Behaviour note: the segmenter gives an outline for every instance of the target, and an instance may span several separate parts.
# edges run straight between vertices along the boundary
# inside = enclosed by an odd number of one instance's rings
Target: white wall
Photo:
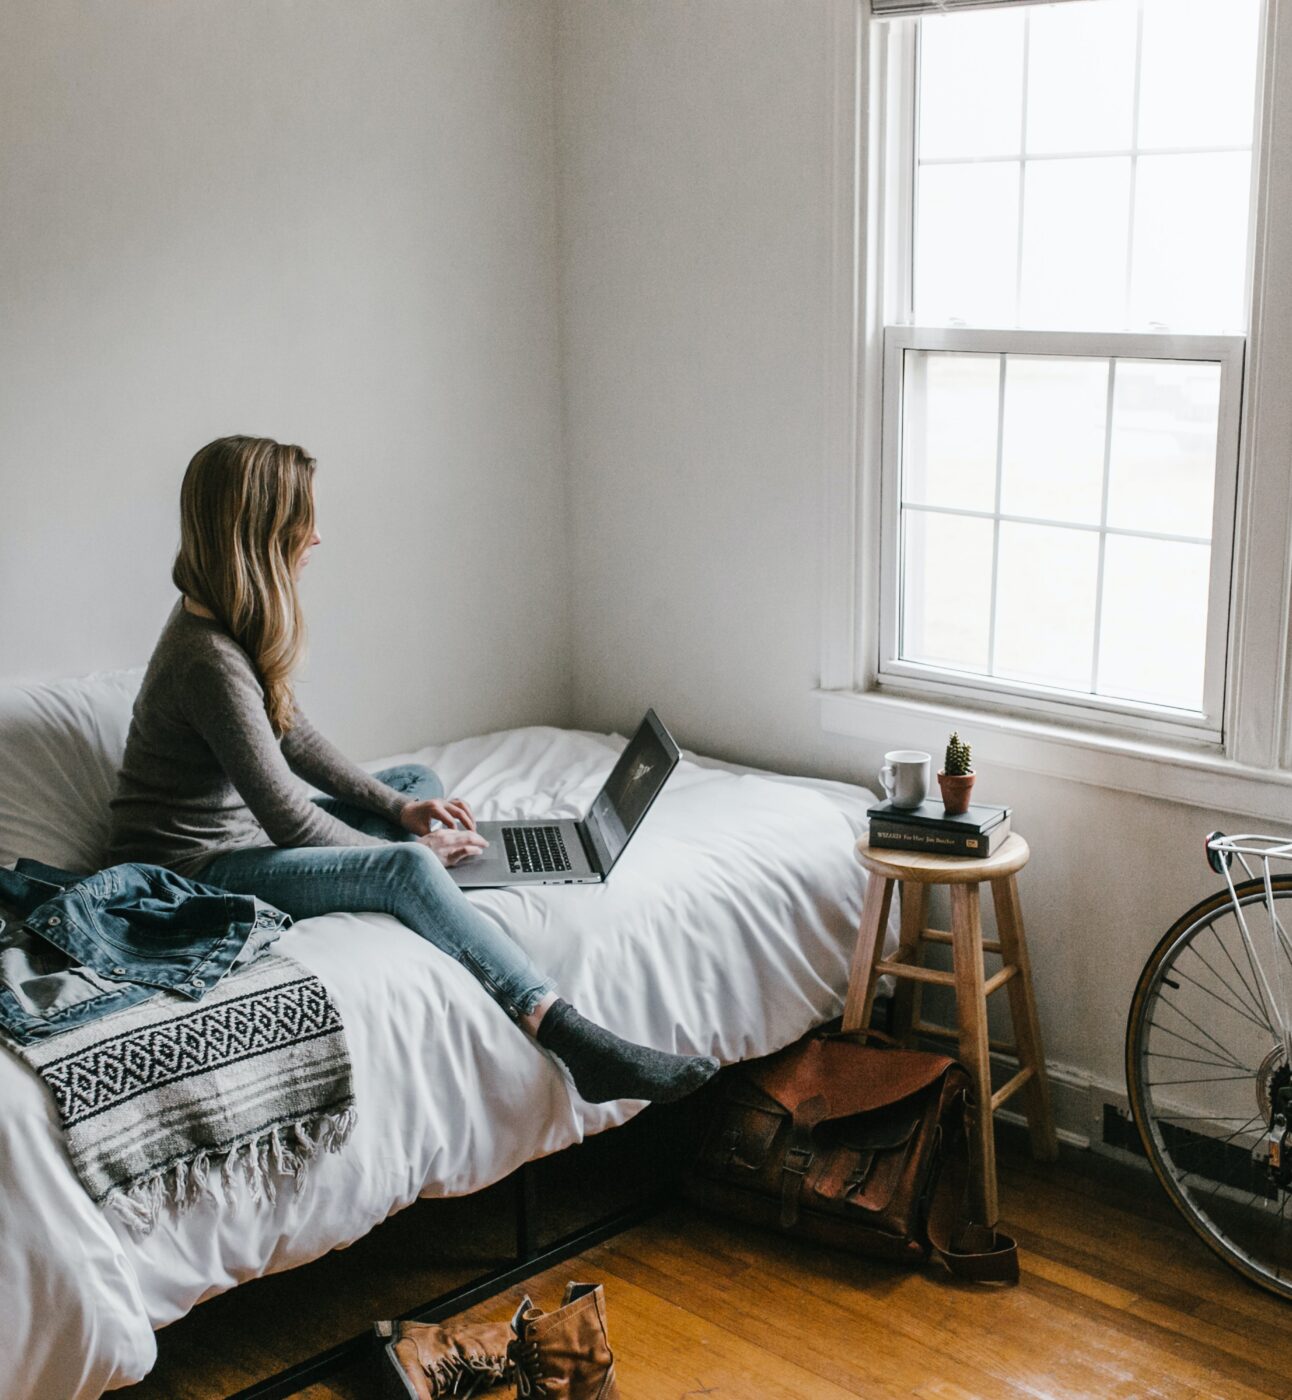
[[[566,449],[577,507],[573,562],[577,609],[575,660],[577,709],[583,724],[630,726],[648,700],[694,747],[755,761],[845,773],[854,750],[818,732],[812,697],[819,652],[818,555],[828,260],[829,5],[821,0],[564,0],[560,7],[560,205]]]
[[[323,536],[304,587],[315,641],[304,701],[341,743],[362,756],[508,724],[550,721],[624,730],[653,702],[688,746],[769,766],[872,781],[880,749],[822,733],[815,703],[820,627],[828,269],[832,7],[852,0],[584,0],[266,0],[239,0],[216,11],[200,0],[7,0],[0,24],[0,676],[54,675],[144,661],[169,602],[178,479],[191,451],[215,434],[249,430],[301,441],[319,457]],[[1172,915],[1213,886],[1198,854],[1205,830],[1246,826],[1244,819],[1014,772],[984,772],[981,793],[1011,803],[1035,853],[1022,883],[1050,1057],[1077,1081],[1119,1082],[1124,1012],[1137,968]],[[563,458],[578,505],[567,537]]]
[[[242,431],[303,443],[318,459],[322,536],[304,588],[313,646],[302,701],[345,747],[362,756],[510,724],[569,717],[568,625],[556,325],[552,6],[544,0],[112,0],[5,0],[0,22],[0,677],[51,676],[145,662],[170,602],[179,477],[194,449],[215,436]]]
[[[826,417],[825,338],[832,319],[828,298],[832,76],[829,31],[837,0],[561,0],[559,143],[566,441],[577,508],[574,552],[576,719],[582,726],[625,729],[652,702],[686,745],[735,759],[873,783],[883,748],[906,744],[897,730],[887,745],[867,745],[822,733],[813,697],[820,661],[822,512]],[[980,774],[980,795],[1011,804],[1034,853],[1021,882],[1047,1048],[1063,1082],[1120,1085],[1124,1021],[1138,968],[1173,917],[1216,885],[1202,859],[1202,837],[1210,828],[1253,829],[1243,818],[1000,769]],[[1080,1095],[1063,1092],[1068,1126],[1082,1130]]]

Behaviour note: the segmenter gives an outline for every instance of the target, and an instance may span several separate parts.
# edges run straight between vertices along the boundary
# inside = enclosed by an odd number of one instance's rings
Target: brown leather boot
[[[439,1400],[450,1395],[456,1400],[467,1400],[511,1379],[515,1371],[507,1355],[513,1331],[506,1321],[488,1324],[447,1326],[406,1322],[375,1322],[374,1329],[383,1345],[381,1366],[384,1391],[389,1400]]]
[[[525,1296],[511,1321],[514,1338],[508,1351],[516,1366],[517,1400],[615,1400],[619,1400],[613,1355],[609,1345],[603,1287],[599,1285],[570,1282],[566,1287],[561,1308],[546,1315]]]

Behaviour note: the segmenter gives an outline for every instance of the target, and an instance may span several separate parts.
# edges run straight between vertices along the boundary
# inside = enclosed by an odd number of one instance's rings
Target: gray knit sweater
[[[140,861],[162,865],[192,877],[216,855],[249,846],[365,846],[384,843],[354,829],[315,805],[294,773],[328,794],[398,822],[407,798],[364,772],[322,737],[298,709],[294,725],[279,742],[266,714],[263,688],[248,654],[214,621],[188,612],[180,601],[174,608],[158,640],[135,703],[116,793],[111,804],[112,823],[106,862]]]

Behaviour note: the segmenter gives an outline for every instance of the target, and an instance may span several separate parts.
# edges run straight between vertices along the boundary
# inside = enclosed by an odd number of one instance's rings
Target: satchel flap
[[[917,1129],[924,1116],[924,1110],[918,1101],[908,1099],[879,1109],[872,1113],[855,1116],[839,1123],[835,1133],[841,1145],[858,1152],[875,1152],[895,1149],[907,1143]]]
[[[799,1104],[819,1094],[827,1098],[829,1107],[825,1117],[830,1120],[868,1113],[919,1094],[941,1079],[955,1062],[946,1056],[920,1051],[873,1048],[847,1036],[823,1036],[804,1040],[747,1068],[748,1079],[792,1113]]]
[[[877,1211],[887,1208],[902,1177],[912,1140],[927,1115],[928,1099],[916,1097],[865,1114],[834,1122],[823,1133],[819,1164],[809,1184],[816,1196],[841,1208],[846,1207]]]
[[[788,1121],[788,1115],[777,1102],[762,1094],[754,1086],[732,1086],[715,1123],[706,1137],[702,1156],[708,1164],[722,1172],[741,1171],[756,1173],[764,1166],[779,1131]]]

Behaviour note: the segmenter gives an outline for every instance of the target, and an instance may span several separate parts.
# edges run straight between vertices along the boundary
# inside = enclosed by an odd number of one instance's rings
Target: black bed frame
[[[643,1179],[636,1183],[630,1201],[547,1243],[540,1240],[541,1205],[537,1163],[524,1163],[509,1180],[515,1244],[513,1257],[467,1283],[443,1293],[401,1315],[399,1320],[438,1323],[610,1238],[648,1218],[676,1196],[680,1176],[689,1159],[688,1144],[694,1143],[707,1095],[702,1092],[684,1104],[649,1108],[607,1136],[643,1143],[635,1158],[644,1168]],[[233,1394],[228,1400],[279,1400],[376,1355],[379,1343],[371,1328]],[[570,1147],[541,1165],[550,1169],[598,1146],[600,1138]]]

